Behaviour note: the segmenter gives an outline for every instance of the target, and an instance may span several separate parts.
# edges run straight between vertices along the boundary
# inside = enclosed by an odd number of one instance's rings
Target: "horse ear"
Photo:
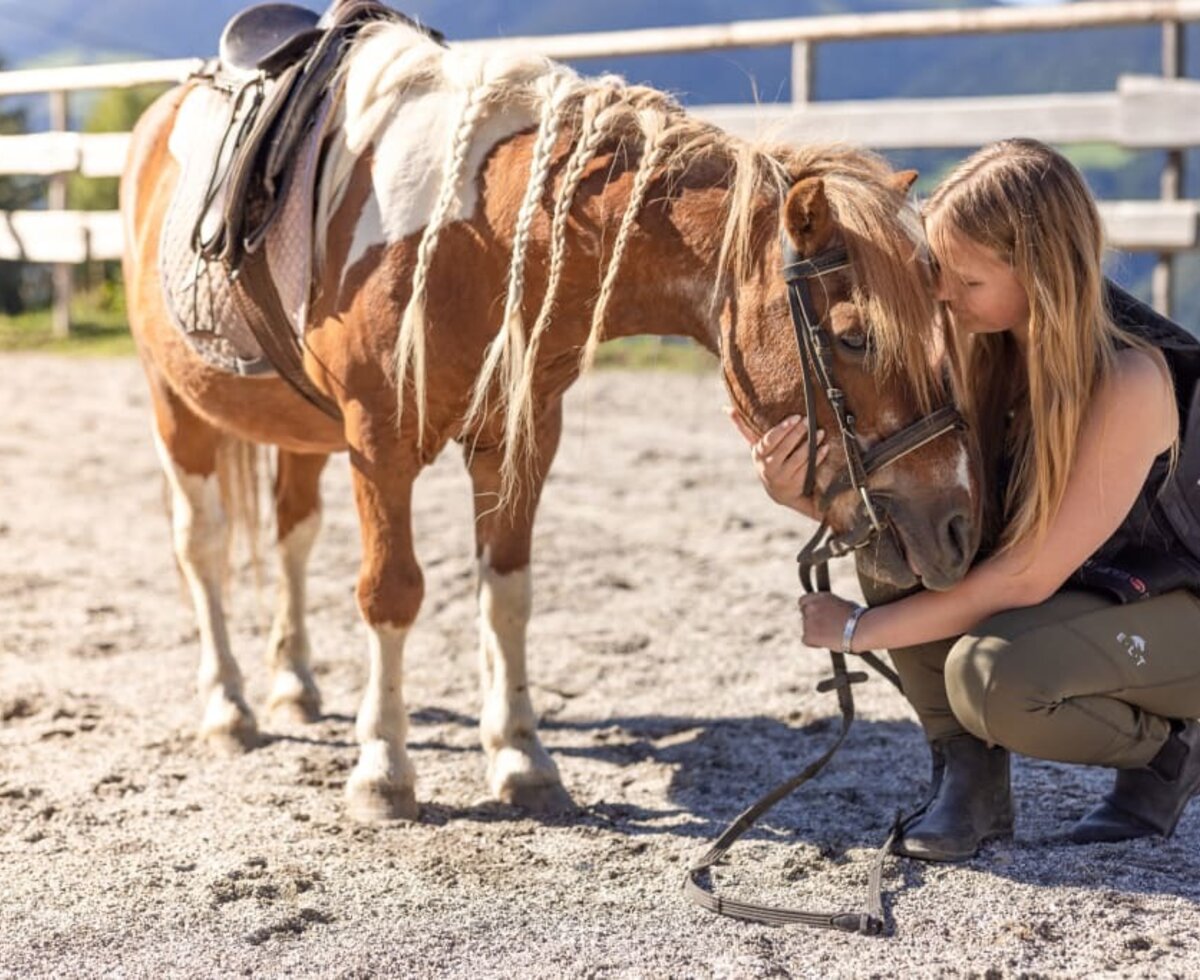
[[[919,177],[918,171],[909,169],[896,172],[889,177],[888,181],[892,188],[904,195],[908,193]]]
[[[784,206],[784,229],[793,246],[802,257],[809,257],[816,254],[826,246],[832,237],[835,227],[821,177],[811,177],[802,180],[792,187],[786,198]]]

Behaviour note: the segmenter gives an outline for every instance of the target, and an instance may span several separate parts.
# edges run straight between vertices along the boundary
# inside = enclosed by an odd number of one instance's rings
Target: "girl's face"
[[[935,289],[936,298],[944,303],[955,329],[971,333],[984,333],[1012,331],[1020,341],[1025,337],[1029,318],[1028,296],[1011,266],[992,250],[960,234],[953,232],[943,237],[945,254],[935,254],[939,269]]]

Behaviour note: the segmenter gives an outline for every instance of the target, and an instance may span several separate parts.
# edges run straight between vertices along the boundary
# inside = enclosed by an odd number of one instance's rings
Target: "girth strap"
[[[246,322],[266,357],[284,380],[306,400],[339,423],[344,419],[339,406],[315,385],[305,372],[301,344],[288,326],[288,317],[283,308],[266,260],[265,248],[245,254],[238,275],[246,288],[232,293]]]

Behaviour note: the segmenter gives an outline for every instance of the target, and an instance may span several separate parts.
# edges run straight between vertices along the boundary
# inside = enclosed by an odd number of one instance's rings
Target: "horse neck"
[[[654,181],[638,219],[637,228],[624,254],[604,322],[604,339],[638,335],[682,335],[690,338],[714,354],[719,350],[719,318],[724,299],[719,254],[724,233],[726,189],[711,185],[687,186],[686,177],[682,186],[673,186],[669,198],[661,189],[665,183]],[[597,282],[604,276],[628,198],[627,181],[611,184],[597,201],[597,237],[604,245],[596,263]]]

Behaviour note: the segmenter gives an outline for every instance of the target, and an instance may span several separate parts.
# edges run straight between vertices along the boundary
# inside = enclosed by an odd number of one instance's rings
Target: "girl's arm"
[[[1112,536],[1130,511],[1157,456],[1171,445],[1180,431],[1172,385],[1164,367],[1153,356],[1135,349],[1119,353],[1115,372],[1098,391],[1080,436],[1078,452],[1062,503],[1040,548],[1026,543],[979,563],[955,586],[943,592],[926,591],[871,610],[861,617],[853,641],[853,650],[895,649],[963,634],[999,611],[1038,604],[1053,595],[1082,563]],[[840,645],[844,615],[831,624],[816,624],[823,634],[829,625],[830,635],[808,645]],[[806,644],[809,635],[806,606]]]

